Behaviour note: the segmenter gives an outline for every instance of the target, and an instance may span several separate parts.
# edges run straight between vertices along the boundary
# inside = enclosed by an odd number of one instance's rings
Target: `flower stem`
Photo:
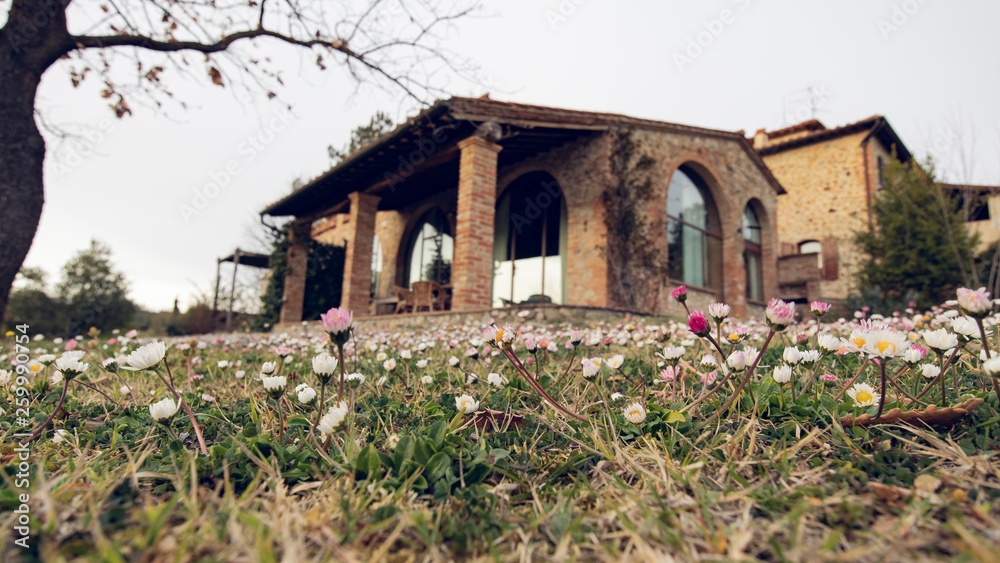
[[[700,424],[695,429],[696,432],[708,424],[728,409],[739,395],[752,376],[763,355],[771,341],[775,333],[774,329],[770,329],[764,343],[753,364],[748,370],[736,390],[722,407],[714,412],[711,416]]]
[[[987,360],[991,359],[992,355],[989,347],[984,325],[982,319],[978,318],[976,320],[980,331],[980,335],[986,355]],[[1000,401],[1000,385],[998,383],[996,378],[990,377],[996,394]],[[997,333],[1000,333],[999,329]]]
[[[325,399],[325,393],[326,381],[321,381],[321,390],[319,400],[317,407],[317,414],[315,423],[312,430],[314,430],[317,428],[323,413],[323,407]]]
[[[54,418],[60,409],[65,399],[67,393],[70,380],[66,379],[64,382],[64,387],[60,397],[55,406],[55,407],[50,415],[43,424],[36,429],[28,438],[21,442],[22,445],[32,441],[38,437],[41,433]]]
[[[558,410],[571,417],[584,422],[588,422],[587,419],[571,411],[562,405],[548,394],[530,374],[517,357],[509,348],[503,348],[502,352],[514,365],[519,374],[528,382],[530,386],[544,398],[549,403]]]
[[[128,384],[121,375],[121,374],[116,371],[115,374],[123,384],[127,387],[129,392],[132,397],[135,406],[138,406],[138,400],[136,397],[131,385]]]
[[[931,381],[920,393],[915,396],[917,400],[933,388],[933,386],[937,383],[939,379],[944,379],[946,371],[960,351],[960,347],[956,346],[948,360],[944,363],[938,376]]]
[[[555,385],[557,388],[561,382],[565,377],[568,373],[572,367],[575,356],[577,351],[577,347],[575,345],[569,358],[569,360],[565,370],[556,382]]]
[[[175,388],[156,370],[153,370],[173,394],[185,411],[189,418],[192,424],[197,437],[202,454],[208,456],[207,448],[200,428],[190,408]],[[169,365],[165,358],[163,362],[168,374],[171,378]]]
[[[284,445],[284,433],[285,429],[284,418],[284,414],[283,409],[281,403],[282,397],[279,396],[276,400],[279,417],[279,443]]]
[[[844,394],[853,384],[857,379],[863,372],[870,360],[870,357],[866,357],[862,364],[859,368],[855,375],[848,381],[846,383],[839,393],[833,398],[838,401]]]
[[[343,396],[345,375],[344,358],[344,351],[343,344],[338,344],[338,366],[339,364],[340,377],[337,401],[343,401]]]
[[[77,379],[72,380],[78,384],[82,385],[96,391],[101,394],[110,401],[117,407],[118,406],[117,402],[104,392],[98,388],[88,383],[81,381]]]
[[[879,420],[883,411],[885,402],[886,390],[885,358],[882,358],[878,363],[880,370],[881,387],[878,410],[875,416],[875,421]]]

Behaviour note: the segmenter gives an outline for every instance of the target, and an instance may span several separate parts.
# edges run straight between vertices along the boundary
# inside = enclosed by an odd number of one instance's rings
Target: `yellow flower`
[[[10,337],[14,336],[15,333],[12,331],[7,331],[5,334],[6,337]]]

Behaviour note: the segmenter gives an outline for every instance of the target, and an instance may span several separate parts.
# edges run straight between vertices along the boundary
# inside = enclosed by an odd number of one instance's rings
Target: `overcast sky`
[[[446,45],[477,63],[484,86],[455,81],[453,94],[477,96],[489,91],[494,99],[614,113],[728,130],[773,129],[814,117],[831,127],[878,114],[885,115],[914,155],[937,157],[948,180],[1000,184],[1000,37],[994,29],[1000,18],[1000,2],[984,0],[847,0],[833,3],[784,0],[681,0],[613,2],[602,0],[486,0],[485,15],[457,22]],[[321,73],[291,49],[275,46],[275,56],[286,68],[283,98],[294,107],[289,114],[276,102],[240,103],[229,89],[167,73],[163,77],[190,108],[162,113],[136,107],[133,117],[115,120],[93,79],[75,90],[59,64],[45,74],[37,102],[46,121],[89,134],[94,148],[81,157],[80,145],[47,136],[46,205],[26,265],[43,267],[54,278],[62,264],[93,237],[111,246],[115,263],[132,282],[132,297],[146,309],[169,309],[177,297],[184,307],[195,291],[211,291],[217,259],[239,246],[252,247],[260,209],[286,194],[295,178],[312,178],[330,167],[326,146],[344,144],[351,130],[381,108],[400,120],[418,108],[396,91],[357,87],[336,65]],[[183,213],[199,188],[223,174],[231,161],[239,167],[227,186],[196,215]],[[258,136],[260,150],[249,148],[251,136]]]

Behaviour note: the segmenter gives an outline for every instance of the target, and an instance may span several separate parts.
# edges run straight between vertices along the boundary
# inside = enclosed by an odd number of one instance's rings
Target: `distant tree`
[[[349,142],[346,148],[342,149],[337,149],[332,145],[328,146],[328,152],[331,159],[336,163],[338,163],[376,138],[385,132],[391,130],[394,125],[393,120],[385,113],[381,111],[377,111],[372,117],[367,125],[362,125],[355,128],[351,133]]]
[[[864,256],[858,275],[861,294],[879,287],[889,302],[914,294],[922,307],[953,298],[957,287],[973,283],[975,279],[974,250],[978,245],[978,235],[970,235],[965,226],[962,204],[936,182],[933,163],[929,161],[922,167],[914,162],[902,163],[890,158],[885,170],[885,187],[876,194],[871,208],[872,220],[870,229],[856,232],[855,241]]]
[[[55,336],[65,336],[66,316],[66,309],[58,299],[52,296],[45,280],[45,273],[41,269],[25,267],[19,272],[16,286],[11,292],[4,320],[4,330],[11,329],[14,325],[25,324],[29,325],[31,333]]]
[[[26,267],[17,275],[20,282],[10,295],[8,306],[4,319],[7,326],[20,323],[29,324],[32,333],[69,337],[84,333],[91,327],[106,330],[130,326],[135,319],[138,308],[128,297],[128,283],[123,274],[113,269],[110,248],[92,240],[90,247],[77,253],[64,265],[59,283],[53,289],[47,285],[45,272],[38,268]]]
[[[67,310],[66,333],[70,335],[81,334],[91,327],[106,330],[122,327],[130,320],[138,308],[128,297],[128,284],[124,274],[115,271],[111,263],[111,253],[109,247],[92,240],[90,247],[80,252],[68,261],[63,268],[62,278],[56,288],[56,295]]]

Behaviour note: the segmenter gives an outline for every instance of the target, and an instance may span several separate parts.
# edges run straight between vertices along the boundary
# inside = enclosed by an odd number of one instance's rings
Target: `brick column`
[[[492,297],[494,224],[495,217],[497,162],[500,146],[480,137],[470,137],[457,144],[461,151],[453,263],[451,277],[453,288],[453,309],[458,311],[490,308]]]
[[[375,231],[376,215],[379,197],[354,191],[348,197],[350,201],[349,221],[347,225],[347,245],[343,277],[341,304],[359,316],[369,315],[373,242]]]
[[[722,224],[723,252],[723,277],[721,301],[731,306],[731,314],[737,318],[746,318],[747,314],[746,281],[746,272],[744,252],[745,248],[744,237],[742,230],[742,209],[737,212],[730,213],[731,217],[721,217]]]
[[[284,279],[283,300],[280,316],[280,323],[295,322],[302,321],[311,227],[308,223],[300,223],[296,221],[293,225],[290,235],[290,243],[287,253],[288,270]]]

